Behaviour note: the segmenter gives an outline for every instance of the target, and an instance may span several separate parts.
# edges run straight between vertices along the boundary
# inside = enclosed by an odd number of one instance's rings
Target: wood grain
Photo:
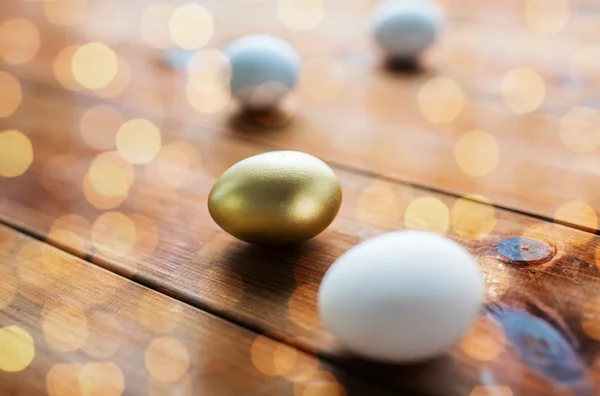
[[[376,2],[330,2],[326,11],[326,21],[312,32],[293,32],[282,23],[273,2],[246,3],[229,1],[205,5],[214,14],[216,30],[209,47],[222,48],[232,39],[240,35],[259,31],[277,34],[291,41],[300,49],[306,62],[326,59],[333,68],[323,67],[321,74],[305,76],[296,96],[295,113],[290,123],[275,130],[250,123],[236,124],[235,106],[231,105],[209,115],[192,108],[185,94],[186,76],[184,70],[174,71],[164,65],[165,52],[150,48],[133,25],[113,48],[129,64],[129,82],[117,102],[162,119],[182,119],[217,133],[229,133],[276,147],[302,150],[354,169],[369,171],[407,183],[415,183],[459,195],[479,193],[499,205],[536,214],[588,229],[597,229],[597,219],[577,212],[557,212],[566,202],[581,201],[597,212],[599,205],[596,179],[600,171],[596,155],[599,149],[585,144],[589,139],[575,131],[583,121],[565,132],[576,147],[584,146],[586,153],[574,152],[563,144],[560,137],[561,119],[573,108],[579,106],[598,107],[596,67],[577,66],[579,57],[593,63],[596,55],[583,56],[576,52],[598,45],[592,27],[599,16],[589,2],[571,2],[566,26],[556,35],[536,36],[529,27],[545,23],[542,12],[528,25],[523,1],[510,1],[499,5],[464,1],[446,1],[442,4],[449,17],[448,27],[438,46],[425,57],[423,69],[403,72],[383,67],[381,59],[368,40],[366,16]],[[26,16],[36,22],[44,32],[43,46],[35,61],[8,69],[20,78],[56,85],[53,66],[56,55],[68,45],[79,44],[90,39],[82,25],[68,31],[47,22],[38,4],[6,6],[7,12]],[[526,114],[515,113],[508,108],[501,94],[502,81],[510,71],[524,67],[534,69],[546,83],[540,107]],[[435,123],[419,103],[419,92],[425,83],[436,77],[448,77],[457,83],[463,93],[462,108],[446,122]],[[327,100],[316,100],[320,87],[339,77],[332,70],[341,70],[339,92]],[[133,21],[139,20],[147,3],[135,2],[121,10]],[[485,131],[487,140],[472,140],[457,154],[458,140],[472,131]],[[433,108],[448,108],[457,104],[441,94],[438,102],[431,98]],[[261,16],[249,22],[245,16],[249,11]],[[536,92],[520,91],[525,98]],[[478,156],[478,149],[487,153]]]
[[[133,24],[112,48],[128,63],[130,72],[122,93],[109,91],[72,93],[59,89],[53,68],[56,55],[67,46],[97,39],[82,24],[65,29],[47,23],[40,4],[10,2],[1,6],[6,15],[27,16],[42,32],[42,48],[32,63],[4,67],[21,81],[24,99],[16,113],[0,122],[2,129],[17,128],[31,139],[35,159],[23,176],[0,180],[0,215],[3,221],[120,274],[251,329],[323,357],[384,386],[431,395],[593,395],[597,390],[598,291],[597,236],[495,208],[487,201],[553,218],[560,204],[582,199],[592,210],[580,204],[570,205],[561,220],[589,229],[597,228],[596,151],[581,156],[564,148],[557,134],[560,119],[573,105],[595,106],[598,82],[593,68],[570,73],[574,50],[597,43],[592,26],[598,21],[592,2],[573,2],[569,24],[557,35],[539,38],[527,31],[520,1],[501,2],[443,1],[449,17],[448,32],[438,47],[424,59],[425,70],[411,74],[385,68],[367,40],[365,18],[375,2],[328,1],[325,23],[311,32],[292,32],[281,24],[274,3],[217,2],[206,5],[214,15],[217,29],[209,46],[218,48],[239,35],[259,30],[279,34],[301,49],[305,61],[323,56],[340,64],[344,77],[341,91],[330,100],[315,101],[315,91],[301,84],[291,121],[280,127],[264,127],[282,120],[268,115],[238,116],[233,103],[210,115],[192,108],[185,95],[186,73],[164,67],[164,52],[144,45]],[[402,367],[376,365],[350,358],[323,328],[316,311],[316,293],[321,277],[331,262],[355,243],[385,231],[406,228],[426,228],[446,234],[468,248],[479,260],[488,282],[488,305],[471,333],[450,354],[426,365]],[[276,147],[308,151],[330,161],[343,181],[345,204],[333,227],[314,241],[290,250],[261,250],[231,239],[213,224],[206,211],[206,195],[217,176],[239,159]],[[132,167],[110,151],[121,121],[145,116],[161,128],[163,150],[151,164]],[[511,69],[531,66],[547,82],[542,106],[528,114],[514,114],[500,95],[501,80]],[[464,93],[464,107],[452,120],[441,124],[430,123],[416,100],[424,83],[437,76],[451,77]],[[474,179],[459,168],[453,151],[459,138],[474,129],[485,129],[499,145],[499,161],[488,175]],[[526,261],[502,250],[506,239],[525,236],[546,243],[546,257]],[[115,108],[99,117],[80,123],[85,110],[103,103]],[[147,2],[132,2],[123,8],[128,21],[137,21]],[[477,193],[484,195],[465,200],[396,182],[421,184],[458,195]],[[311,82],[313,87],[325,84],[330,76],[324,73]],[[536,246],[517,244],[517,253]],[[73,83],[68,73],[60,81]]]
[[[306,395],[318,392],[335,395],[388,394],[374,387],[367,385],[308,355],[236,326],[110,273],[40,242],[24,237],[0,225],[0,270],[1,274],[0,315],[0,387],[2,394],[30,396],[94,395],[113,396],[127,395],[188,396],[201,394],[218,395]]]
[[[599,238],[585,232],[501,210],[488,205],[434,193],[337,169],[343,187],[345,200],[339,216],[325,233],[309,243],[290,249],[259,249],[237,241],[218,229],[207,214],[206,197],[213,182],[230,165],[262,150],[238,139],[195,131],[181,136],[188,126],[174,123],[162,129],[165,148],[175,140],[188,142],[203,160],[189,173],[192,183],[178,189],[168,188],[154,169],[159,163],[177,165],[173,157],[137,167],[132,187],[122,202],[101,210],[90,204],[97,199],[84,193],[84,176],[99,153],[84,146],[74,122],[91,103],[79,107],[53,91],[36,90],[34,95],[28,95],[21,111],[10,120],[13,127],[27,132],[35,150],[35,161],[23,176],[2,180],[0,215],[4,221],[46,238],[51,243],[87,257],[108,269],[225,318],[308,351],[319,351],[320,355],[368,378],[402,390],[411,390],[430,395],[465,395],[478,386],[506,385],[519,394],[542,390],[546,394],[588,394],[596,387],[593,366],[597,351],[595,308],[599,278],[595,256]],[[445,233],[469,249],[481,264],[488,283],[489,306],[466,342],[448,355],[425,366],[398,367],[376,365],[350,358],[323,327],[316,310],[317,285],[329,265],[342,253],[360,241],[386,231],[406,228],[425,228]],[[500,254],[497,245],[511,237],[527,237],[547,243],[549,256],[528,265]],[[67,154],[74,157],[71,168],[47,168],[53,157]],[[133,224],[135,240],[125,231]],[[171,175],[187,174],[183,167]],[[116,232],[121,238],[106,237]]]

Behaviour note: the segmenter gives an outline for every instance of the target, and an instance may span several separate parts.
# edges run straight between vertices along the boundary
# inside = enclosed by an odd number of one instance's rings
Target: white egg
[[[411,59],[416,57],[435,41],[441,29],[442,21],[442,13],[440,8],[434,3],[428,0],[392,0],[380,4],[374,12],[372,19],[372,33],[376,41],[388,57],[396,59]]]
[[[242,37],[229,45],[224,51],[229,59],[231,68],[231,92],[245,106],[251,108],[267,108],[274,107],[296,84],[298,80],[301,66],[300,57],[292,46],[278,37],[260,34]]]
[[[455,344],[468,329],[480,310],[483,299],[484,288],[479,266],[468,252],[454,241],[436,234],[420,231],[399,231],[381,235],[359,244],[340,257],[328,270],[321,284],[319,294],[319,311],[328,330],[350,351],[363,357],[385,362],[397,363],[421,361],[442,354]]]

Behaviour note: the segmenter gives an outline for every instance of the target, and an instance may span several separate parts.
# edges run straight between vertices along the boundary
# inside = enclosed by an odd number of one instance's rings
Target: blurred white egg
[[[372,33],[376,41],[388,57],[395,59],[411,59],[416,57],[435,41],[440,32],[443,20],[441,9],[434,3],[428,0],[391,0],[381,4],[375,9],[372,19]]]
[[[460,339],[478,315],[483,301],[484,288],[479,266],[468,252],[454,241],[436,234],[422,231],[399,231],[381,235],[361,243],[344,254],[329,268],[321,284],[319,294],[319,311],[328,330],[349,350],[358,355],[375,360],[394,363],[422,361],[444,353]]]
[[[231,67],[231,90],[233,95],[246,107],[254,109],[262,109],[274,107],[297,83],[301,67],[300,57],[292,46],[278,37],[263,34],[245,36],[233,42],[224,51],[229,59]]]

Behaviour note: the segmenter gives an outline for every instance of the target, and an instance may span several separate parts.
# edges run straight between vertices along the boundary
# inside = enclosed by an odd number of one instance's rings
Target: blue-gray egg
[[[242,37],[231,43],[224,51],[229,60],[231,68],[231,92],[245,107],[253,109],[263,109],[275,107],[295,86],[298,80],[301,68],[300,56],[290,44],[280,38],[269,35],[259,34]]]
[[[372,33],[376,42],[388,57],[394,59],[412,59],[416,57],[435,41],[440,32],[442,24],[442,12],[436,4],[428,0],[392,0],[380,4],[374,12],[372,19]]]

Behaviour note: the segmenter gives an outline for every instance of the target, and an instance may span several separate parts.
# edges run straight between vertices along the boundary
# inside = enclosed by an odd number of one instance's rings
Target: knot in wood
[[[526,265],[530,266],[544,263],[550,260],[555,255],[555,249],[546,243],[544,242],[529,238],[523,237],[515,237],[501,241],[496,247],[498,252],[503,259],[507,260],[509,264],[518,265]]]

